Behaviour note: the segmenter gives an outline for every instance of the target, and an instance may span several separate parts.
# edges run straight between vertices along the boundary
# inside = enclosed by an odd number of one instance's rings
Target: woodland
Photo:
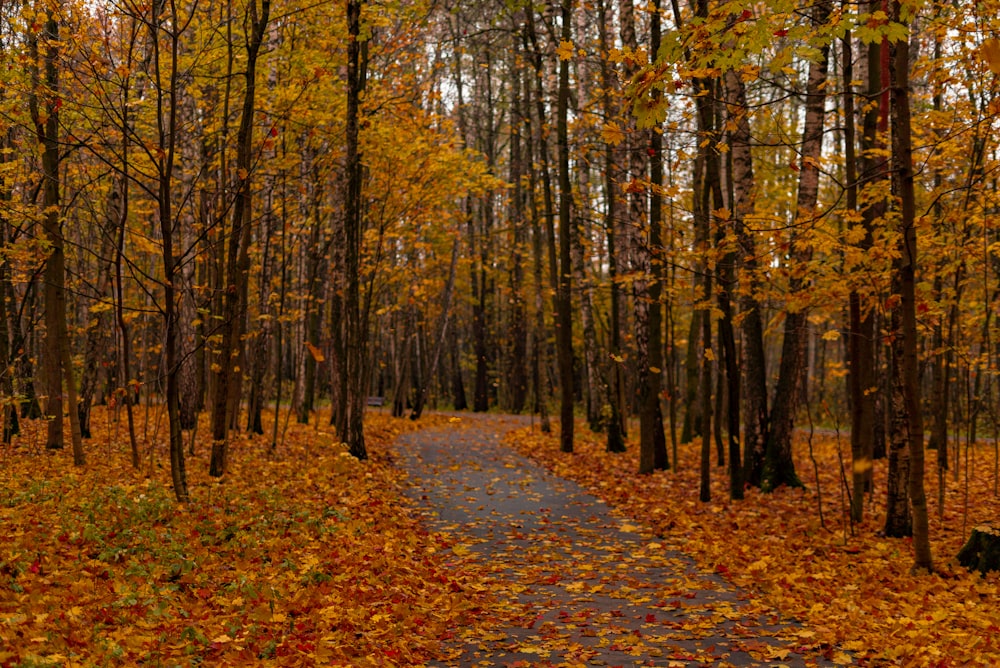
[[[442,419],[435,410],[534,414],[539,424],[510,445],[605,494],[622,511],[662,529],[727,521],[757,552],[733,551],[724,533],[696,534],[688,547],[705,567],[767,592],[778,608],[818,626],[826,648],[857,641],[832,631],[876,613],[857,605],[835,620],[808,606],[799,584],[771,579],[785,562],[810,581],[902,599],[905,621],[847,650],[893,661],[930,626],[939,644],[913,651],[920,661],[974,662],[994,651],[1000,620],[980,603],[995,595],[999,570],[1000,346],[993,338],[1000,301],[997,128],[1000,111],[1000,9],[992,1],[799,1],[476,0],[288,0],[0,1],[0,406],[2,433],[0,665],[109,662],[195,651],[201,659],[371,660],[403,664],[427,660],[461,614],[486,608],[490,594],[470,560],[447,566],[448,538],[427,530],[397,506],[392,436]],[[320,619],[352,637],[379,604],[378,631],[361,643],[321,638]],[[111,628],[129,616],[144,630],[93,641],[82,628]],[[749,543],[767,514],[786,519],[769,544]],[[339,616],[318,591],[365,603]],[[273,560],[292,560],[280,574],[249,576]],[[817,576],[809,553],[843,565]],[[339,535],[333,555],[307,549]],[[203,556],[226,544],[228,565]]]

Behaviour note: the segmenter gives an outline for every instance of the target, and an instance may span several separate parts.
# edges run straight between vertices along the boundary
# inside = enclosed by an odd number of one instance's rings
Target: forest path
[[[453,424],[402,435],[397,444],[400,465],[408,472],[412,486],[407,492],[427,516],[429,528],[450,533],[463,542],[458,551],[479,555],[489,570],[505,616],[512,612],[517,622],[487,637],[466,637],[457,629],[451,660],[436,665],[461,666],[588,665],[719,666],[776,665],[801,666],[817,664],[792,652],[800,628],[778,623],[777,617],[755,607],[721,577],[699,571],[689,557],[660,545],[652,534],[621,515],[575,483],[554,476],[503,444],[504,433],[527,424],[525,416],[461,415]]]

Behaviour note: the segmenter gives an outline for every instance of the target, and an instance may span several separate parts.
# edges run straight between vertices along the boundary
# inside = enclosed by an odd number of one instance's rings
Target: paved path
[[[454,659],[437,665],[471,666],[580,665],[662,666],[739,665],[816,665],[789,651],[798,629],[777,624],[777,619],[752,613],[740,594],[719,577],[699,572],[689,558],[664,546],[576,484],[554,476],[502,444],[503,433],[525,424],[525,418],[464,415],[457,424],[403,435],[398,442],[399,462],[408,472],[413,486],[409,491],[436,530],[452,532],[489,565],[498,590],[507,593],[503,605],[517,616],[517,623],[488,637],[466,638],[454,647]]]

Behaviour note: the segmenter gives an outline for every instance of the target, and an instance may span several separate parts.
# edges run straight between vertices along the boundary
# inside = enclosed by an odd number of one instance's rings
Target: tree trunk
[[[801,487],[792,456],[792,438],[800,394],[799,388],[807,362],[806,351],[808,332],[808,264],[812,258],[811,241],[801,238],[801,230],[791,228],[791,263],[780,367],[771,410],[762,481],[763,489],[774,489],[783,485]],[[794,221],[810,230],[816,217],[819,186],[819,174],[824,128],[829,45],[820,47],[820,57],[810,63],[806,92],[805,111],[798,189]],[[826,23],[831,11],[830,2],[822,1],[812,6],[812,21],[813,30],[820,30]]]
[[[535,124],[534,133],[538,147],[539,163],[543,200],[543,212],[534,219],[544,218],[544,226],[549,283],[554,294],[553,309],[558,319],[559,305],[558,293],[559,273],[556,249],[555,216],[546,126],[547,120],[543,86],[543,60],[535,29],[533,11],[529,10],[527,14],[526,28],[534,59]],[[547,432],[548,422],[547,407],[544,399],[548,396],[548,372],[549,352],[546,338],[538,330],[536,342],[538,375],[539,401],[539,411],[547,411],[542,417],[542,430]],[[541,229],[536,229],[536,239],[541,240]],[[538,308],[539,321],[543,320],[542,309]]]
[[[851,519],[858,524],[863,520],[864,494],[869,491],[872,465],[870,454],[872,447],[873,403],[863,388],[870,387],[873,380],[873,352],[870,314],[863,314],[860,293],[852,288],[849,297],[848,351],[849,374],[848,379],[848,388],[850,400],[852,471]],[[854,110],[852,35],[849,31],[842,39],[843,51],[844,113],[845,117],[844,140],[847,210],[858,211],[858,183],[855,144],[855,128],[856,122]]]
[[[59,12],[57,7],[45,19],[42,33],[46,41],[44,53],[40,53],[38,37],[32,32],[28,37],[28,45],[32,60],[32,90],[29,96],[29,105],[38,143],[42,148],[42,230],[49,252],[43,272],[46,333],[43,366],[48,397],[46,411],[48,419],[46,448],[61,449],[64,444],[63,425],[64,411],[62,392],[65,383],[70,419],[74,464],[81,465],[85,463],[81,437],[75,385],[66,316],[65,277],[65,257],[61,218],[59,116],[60,105],[58,68]],[[39,71],[39,58],[43,64]]]
[[[312,221],[308,246],[305,252],[306,256],[304,308],[304,349],[301,360],[302,369],[300,391],[296,399],[295,409],[297,422],[301,424],[308,424],[310,414],[314,408],[315,402],[317,370],[318,363],[317,359],[320,355],[321,305],[321,287],[320,275],[321,259],[329,248],[327,243],[323,243],[321,235],[322,219],[320,210],[318,178],[314,183],[313,201],[310,205]]]
[[[604,187],[605,214],[604,227],[607,241],[610,300],[609,328],[610,350],[609,378],[607,391],[610,414],[607,418],[607,442],[606,449],[610,452],[625,452],[625,410],[621,326],[621,289],[617,279],[619,274],[619,255],[616,230],[618,224],[619,184],[621,173],[616,157],[614,145],[609,142],[605,144],[604,157],[605,176]],[[602,105],[606,119],[614,118],[617,112],[615,108],[615,77],[606,57],[601,59]],[[609,49],[608,24],[610,19],[607,0],[599,0],[599,36],[601,53],[606,53]]]
[[[960,564],[971,570],[976,570],[984,575],[989,571],[1000,571],[1000,529],[993,523],[987,522],[974,528],[969,538],[957,555],[957,559]]]
[[[560,385],[560,448],[562,452],[572,452],[574,444],[574,392],[572,314],[571,222],[570,218],[572,194],[570,183],[568,129],[569,83],[569,59],[561,59],[559,65],[559,80],[557,100],[557,129],[558,163],[560,198],[559,203],[559,272],[556,295],[557,308],[556,343]],[[563,42],[571,41],[571,26],[572,0],[562,0],[561,8],[562,24],[561,38]]]
[[[248,4],[248,18],[251,31],[247,44],[244,96],[237,138],[237,180],[232,219],[233,223],[228,245],[226,286],[221,325],[221,351],[218,363],[212,417],[212,434],[213,442],[210,465],[210,476],[219,477],[226,473],[228,452],[228,430],[238,408],[239,366],[243,354],[242,336],[245,330],[247,295],[249,276],[249,247],[251,238],[252,216],[251,181],[253,166],[253,129],[254,123],[257,61],[269,17],[270,0],[262,0],[259,11],[255,0]]]
[[[724,76],[726,91],[726,102],[731,130],[732,177],[734,189],[732,215],[741,261],[740,281],[745,283],[740,290],[741,329],[743,341],[743,395],[746,412],[744,418],[744,461],[745,481],[758,487],[763,481],[765,449],[768,436],[768,422],[766,372],[761,309],[756,297],[758,286],[756,251],[753,234],[746,225],[746,219],[754,212],[754,192],[755,186],[751,150],[751,134],[744,83],[736,71],[728,69]]]
[[[528,381],[527,372],[527,318],[524,294],[524,257],[526,250],[525,194],[522,179],[524,168],[522,153],[522,134],[525,128],[525,111],[521,96],[522,56],[518,48],[518,40],[515,35],[511,56],[512,61],[510,65],[511,77],[510,141],[509,146],[510,159],[509,176],[512,189],[508,210],[511,243],[510,256],[508,333],[507,385],[509,389],[508,409],[516,414],[523,411],[527,400]]]
[[[420,418],[426,404],[431,380],[436,375],[442,351],[445,344],[451,310],[451,304],[457,272],[458,259],[460,246],[457,236],[453,244],[448,280],[446,284],[441,306],[441,312],[436,329],[434,347],[428,368],[422,378],[422,382],[417,389],[416,402],[410,415],[410,420],[416,420]]]
[[[927,505],[924,484],[924,447],[916,306],[917,239],[909,91],[909,41],[903,39],[893,43],[892,112],[893,128],[892,137],[893,174],[899,198],[901,230],[899,256],[894,262],[900,290],[899,308],[901,344],[901,370],[897,375],[902,381],[903,399],[908,423],[909,473],[907,482],[912,512],[912,528],[915,557],[914,570],[933,571],[933,564],[929,538]],[[894,0],[892,4],[893,21],[901,21],[900,0]]]
[[[634,280],[637,335],[637,385],[640,408],[640,450],[639,473],[645,473],[669,468],[660,399],[663,361],[662,308],[661,302],[663,263],[655,254],[662,253],[662,198],[663,164],[662,135],[654,130],[648,132],[650,164],[650,207],[647,239],[642,239],[636,234],[637,271],[642,277]],[[661,37],[659,0],[654,0],[651,21],[650,56],[654,64],[659,50]]]
[[[157,202],[164,276],[164,289],[162,315],[164,324],[163,337],[163,359],[166,382],[165,395],[168,419],[168,436],[172,483],[177,502],[184,503],[189,502],[182,434],[180,423],[177,342],[178,337],[176,287],[179,274],[178,262],[174,249],[175,234],[172,204],[172,191],[177,133],[178,99],[178,58],[180,34],[172,31],[169,36],[168,87],[157,85],[156,95],[157,117],[157,147],[160,158],[157,162]],[[176,13],[165,16],[159,14],[158,5],[153,5],[150,26],[154,55],[154,68],[158,81],[164,64],[159,44],[164,18],[176,25]]]
[[[367,395],[365,366],[367,341],[367,322],[362,322],[359,284],[362,226],[362,167],[359,146],[359,116],[360,96],[365,84],[365,76],[361,56],[360,20],[362,0],[347,0],[348,37],[346,139],[344,212],[342,236],[345,259],[343,268],[346,291],[343,302],[344,318],[344,361],[341,374],[341,423],[337,425],[338,434],[352,455],[361,460],[368,459],[363,430],[363,418]]]

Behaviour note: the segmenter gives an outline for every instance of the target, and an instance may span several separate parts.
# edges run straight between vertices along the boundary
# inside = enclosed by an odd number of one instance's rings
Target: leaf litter
[[[1000,501],[995,492],[995,451],[992,444],[962,450],[961,482],[947,475],[943,510],[938,503],[938,480],[930,462],[926,476],[936,574],[911,574],[913,559],[911,540],[887,538],[879,534],[884,517],[885,461],[875,462],[875,491],[865,499],[865,521],[851,529],[846,510],[848,503],[838,459],[844,446],[832,432],[813,436],[826,527],[822,526],[817,511],[817,482],[805,443],[796,443],[797,468],[807,487],[803,490],[781,489],[767,495],[748,488],[746,500],[733,502],[728,499],[728,478],[724,467],[713,466],[711,503],[698,502],[700,445],[681,446],[679,472],[666,471],[638,476],[638,446],[633,442],[625,454],[606,453],[604,437],[578,425],[574,454],[560,453],[556,428],[551,435],[530,427],[511,432],[505,441],[513,448],[561,477],[574,480],[637,523],[649,527],[659,541],[692,557],[701,569],[717,573],[753,597],[753,602],[802,624],[788,630],[797,649],[814,653],[838,665],[887,666],[1000,666],[1000,574],[969,572],[953,560],[973,525],[1000,517]],[[784,651],[762,650],[783,662]]]
[[[729,504],[722,469],[714,469],[713,503],[698,503],[696,449],[682,448],[680,472],[636,476],[636,448],[621,456],[605,453],[602,437],[579,428],[576,454],[561,455],[555,436],[506,422],[491,437],[518,426],[506,442],[564,478],[573,479],[617,509],[566,523],[560,515],[573,515],[530,490],[547,473],[504,458],[477,467],[490,479],[454,494],[452,507],[482,513],[491,499],[524,491],[525,507],[514,516],[493,510],[495,525],[438,516],[431,528],[401,493],[406,485],[397,462],[410,446],[390,448],[397,435],[423,427],[461,434],[469,421],[430,416],[417,425],[374,412],[365,425],[372,460],[357,463],[322,427],[291,424],[285,444],[273,455],[263,439],[234,437],[231,469],[222,483],[207,477],[207,444],[187,462],[194,502],[177,507],[167,487],[166,456],[161,443],[137,473],[130,468],[121,421],[96,409],[95,432],[86,469],[72,468],[69,452],[45,452],[39,423],[29,423],[13,446],[0,446],[0,666],[181,664],[240,665],[587,665],[616,664],[724,665],[746,655],[752,663],[787,665],[812,660],[843,665],[974,666],[1000,663],[997,575],[970,574],[948,561],[962,543],[964,489],[950,482],[942,521],[931,522],[939,573],[913,577],[909,541],[877,537],[882,512],[878,493],[867,502],[867,520],[850,535],[840,511],[835,441],[816,439],[828,528],[816,519],[815,480],[806,491],[782,490]],[[987,472],[993,469],[990,450],[973,450],[966,526],[1000,515]],[[614,541],[599,537],[611,527],[618,533]],[[936,498],[936,481],[928,476],[930,499]]]
[[[455,558],[490,570],[489,585],[496,599],[489,612],[496,619],[492,629],[475,623],[460,629],[449,654],[438,665],[481,666],[557,665],[564,666],[603,665],[801,665],[830,664],[814,644],[801,642],[798,627],[786,624],[773,609],[745,597],[718,574],[699,570],[692,558],[658,540],[646,525],[613,510],[575,483],[553,476],[502,444],[502,434],[526,422],[490,416],[468,416],[459,430],[453,426],[403,435],[399,441],[400,465],[410,471],[414,495],[435,529],[466,538]],[[530,447],[548,447],[552,444],[530,439],[531,429],[520,429],[515,440]]]
[[[69,451],[45,451],[41,424],[29,424],[14,446],[0,448],[0,666],[265,665],[419,665],[440,653],[440,643],[469,618],[478,616],[487,599],[480,574],[447,563],[453,544],[448,536],[427,531],[400,496],[401,474],[391,463],[388,445],[400,431],[422,427],[375,412],[365,423],[371,460],[358,463],[326,430],[310,425],[291,425],[284,445],[272,455],[264,438],[233,437],[230,469],[222,483],[207,477],[209,446],[200,442],[188,466],[192,503],[181,506],[173,502],[163,445],[153,452],[153,478],[128,466],[124,426],[95,409],[95,434],[109,434],[90,442],[88,467],[74,469]]]

